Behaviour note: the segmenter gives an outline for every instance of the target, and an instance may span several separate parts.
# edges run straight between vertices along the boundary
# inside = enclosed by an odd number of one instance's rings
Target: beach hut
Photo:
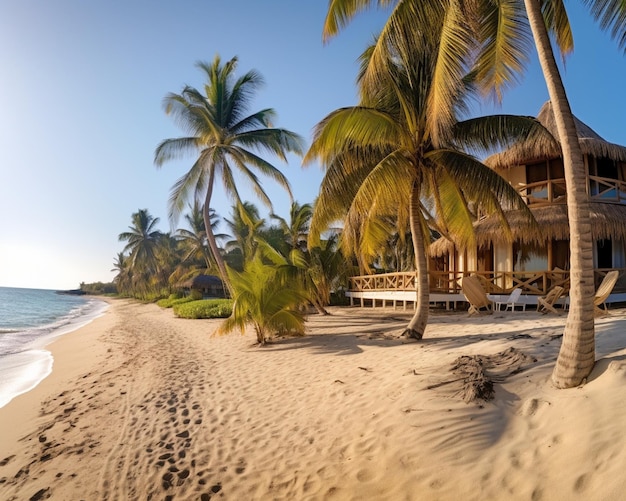
[[[569,233],[564,166],[558,141],[528,141],[513,145],[510,149],[486,158],[486,163],[517,188],[534,215],[538,225],[531,227],[518,211],[505,213],[511,229],[511,235],[504,232],[500,221],[495,217],[480,218],[475,224],[476,248],[461,249],[442,237],[431,246],[431,255],[443,265],[444,271],[430,271],[454,277],[470,273],[481,275],[492,293],[504,293],[521,286],[525,294],[545,295],[552,286],[569,286]],[[609,270],[618,269],[621,275],[614,292],[626,292],[626,181],[626,147],[608,142],[576,117],[575,121],[586,168],[587,194],[590,206],[592,225],[592,236],[595,241],[593,257],[597,287]],[[557,131],[551,104],[547,101],[540,110],[537,120],[557,138]]]
[[[179,287],[188,291],[199,291],[203,297],[214,298],[222,298],[226,297],[225,290],[221,279],[216,276],[202,274],[180,283]]]

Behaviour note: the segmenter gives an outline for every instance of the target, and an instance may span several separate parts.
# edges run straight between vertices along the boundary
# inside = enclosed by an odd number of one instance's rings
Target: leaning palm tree
[[[203,199],[205,225],[208,242],[224,283],[229,284],[228,274],[211,228],[209,210],[216,179],[221,181],[226,194],[237,202],[241,202],[235,179],[235,170],[252,185],[255,192],[262,202],[271,207],[270,199],[261,186],[255,171],[276,181],[291,194],[287,178],[274,166],[258,154],[265,152],[270,153],[285,161],[288,152],[302,154],[302,139],[295,133],[284,129],[271,127],[275,112],[270,108],[246,115],[253,94],[263,82],[261,75],[252,70],[238,78],[234,77],[238,61],[236,57],[223,64],[218,55],[211,64],[198,61],[197,66],[204,72],[207,80],[203,88],[204,93],[190,86],[185,86],[180,94],[170,93],[164,99],[164,108],[189,135],[185,137],[166,139],[157,146],[155,153],[155,163],[159,168],[166,162],[186,154],[192,154],[197,157],[190,170],[179,179],[173,187],[170,199],[170,219],[175,220],[189,199]]]
[[[521,117],[506,116],[486,117],[458,122],[457,118],[471,95],[471,78],[467,77],[463,61],[448,57],[435,49],[446,46],[445,9],[430,11],[431,31],[420,33],[419,39],[397,36],[392,40],[394,57],[381,61],[376,58],[376,44],[364,52],[360,77],[361,103],[357,106],[335,110],[317,125],[312,145],[304,160],[306,164],[318,158],[326,169],[311,225],[312,242],[328,224],[345,214],[346,234],[363,234],[378,218],[393,215],[400,221],[409,221],[415,258],[417,301],[415,313],[404,334],[421,340],[428,320],[429,296],[427,266],[428,224],[438,220],[437,228],[443,234],[453,235],[462,246],[473,242],[472,224],[478,206],[482,211],[498,213],[506,226],[501,204],[523,210],[531,217],[528,209],[519,195],[505,180],[459,146],[468,144],[481,148],[505,144],[517,134],[526,135],[542,128],[534,121]],[[461,30],[455,36],[469,38],[470,34]],[[424,199],[431,200],[432,211],[427,210]],[[372,232],[373,238],[380,239],[382,232]]]
[[[593,314],[593,278],[592,245],[589,214],[584,183],[585,172],[574,120],[555,59],[548,32],[552,34],[560,51],[565,55],[574,49],[570,26],[562,0],[541,1],[537,0],[515,0],[508,2],[479,2],[480,8],[467,11],[461,23],[471,20],[481,51],[473,51],[478,54],[478,77],[487,88],[494,89],[499,98],[501,88],[515,79],[515,75],[523,68],[529,49],[529,25],[535,43],[553,107],[563,152],[570,222],[571,282],[571,306],[568,316],[561,348],[552,379],[555,385],[563,388],[576,386],[590,374],[595,362],[595,338]],[[594,18],[599,21],[602,29],[609,30],[622,48],[626,48],[626,3],[618,1],[596,0],[584,0]],[[335,35],[358,12],[372,5],[372,0],[335,0],[330,5],[324,28],[324,38]],[[403,14],[417,3],[412,0],[385,0],[378,5],[396,5],[383,33],[428,30],[428,18],[422,18],[422,23]],[[451,16],[452,29],[458,20]],[[418,4],[425,6],[431,3],[426,1]],[[454,10],[455,2],[447,4]]]

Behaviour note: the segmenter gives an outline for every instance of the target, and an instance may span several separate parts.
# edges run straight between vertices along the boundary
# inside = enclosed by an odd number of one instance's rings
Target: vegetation
[[[117,288],[115,283],[105,283],[101,282],[89,283],[84,283],[84,282],[80,284],[80,290],[86,294],[99,295],[113,295],[117,293]]]
[[[228,299],[208,299],[204,300],[196,300],[177,302],[173,305],[173,311],[176,316],[181,318],[192,319],[226,318],[230,316],[232,312],[233,304],[232,300]]]
[[[259,254],[250,261],[246,263],[242,272],[229,269],[230,277],[235,296],[232,314],[220,328],[220,332],[228,332],[238,329],[243,333],[247,325],[253,325],[256,333],[258,344],[263,345],[275,334],[281,334],[304,335],[304,316],[300,307],[307,301],[306,293],[297,281],[292,280],[287,262],[283,260],[280,266],[264,263]]]
[[[166,298],[160,299],[157,301],[157,305],[163,308],[171,308],[176,305],[186,303],[192,301],[197,301],[198,299],[191,296],[181,297],[177,294],[173,294]]]

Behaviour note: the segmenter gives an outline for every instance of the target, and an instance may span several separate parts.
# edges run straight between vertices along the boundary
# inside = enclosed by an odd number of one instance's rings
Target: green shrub
[[[174,313],[177,317],[191,319],[226,318],[230,316],[232,312],[232,300],[228,299],[209,299],[203,300],[190,301],[173,305],[173,309]]]
[[[192,289],[190,292],[190,297],[194,300],[201,300],[203,297],[203,295],[201,291],[196,289]]]
[[[157,301],[157,305],[163,308],[171,308],[176,305],[194,301],[193,297],[186,297],[180,298],[176,297],[172,297],[173,295],[168,298]]]

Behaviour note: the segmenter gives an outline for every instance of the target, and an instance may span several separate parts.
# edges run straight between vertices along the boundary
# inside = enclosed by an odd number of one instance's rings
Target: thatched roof
[[[556,140],[552,141],[547,138],[522,141],[516,144],[506,151],[495,154],[486,159],[485,163],[496,170],[507,168],[516,165],[526,164],[561,157],[560,144]],[[587,125],[574,116],[580,145],[583,153],[599,158],[608,158],[619,161],[626,161],[626,147],[608,142]],[[542,106],[536,119],[551,133],[554,138],[558,137],[557,128],[550,100]]]
[[[213,287],[222,287],[222,282],[220,278],[215,276],[209,275],[199,275],[195,277],[182,282],[178,284],[179,287],[188,288],[201,288],[201,289]]]
[[[507,212],[506,216],[509,223],[514,240],[525,244],[542,245],[548,240],[569,240],[569,227],[567,213],[567,207],[564,203],[530,209],[538,223],[538,229],[533,231],[529,227],[520,211]],[[626,205],[622,205],[603,203],[590,203],[591,217],[591,231],[593,240],[608,239],[621,239],[626,240]],[[479,247],[487,246],[491,243],[501,243],[507,241],[500,221],[497,217],[492,216],[483,219],[475,224],[475,230],[476,242]],[[453,246],[452,242],[442,237],[430,246],[430,255],[435,256],[440,256],[452,250]]]

